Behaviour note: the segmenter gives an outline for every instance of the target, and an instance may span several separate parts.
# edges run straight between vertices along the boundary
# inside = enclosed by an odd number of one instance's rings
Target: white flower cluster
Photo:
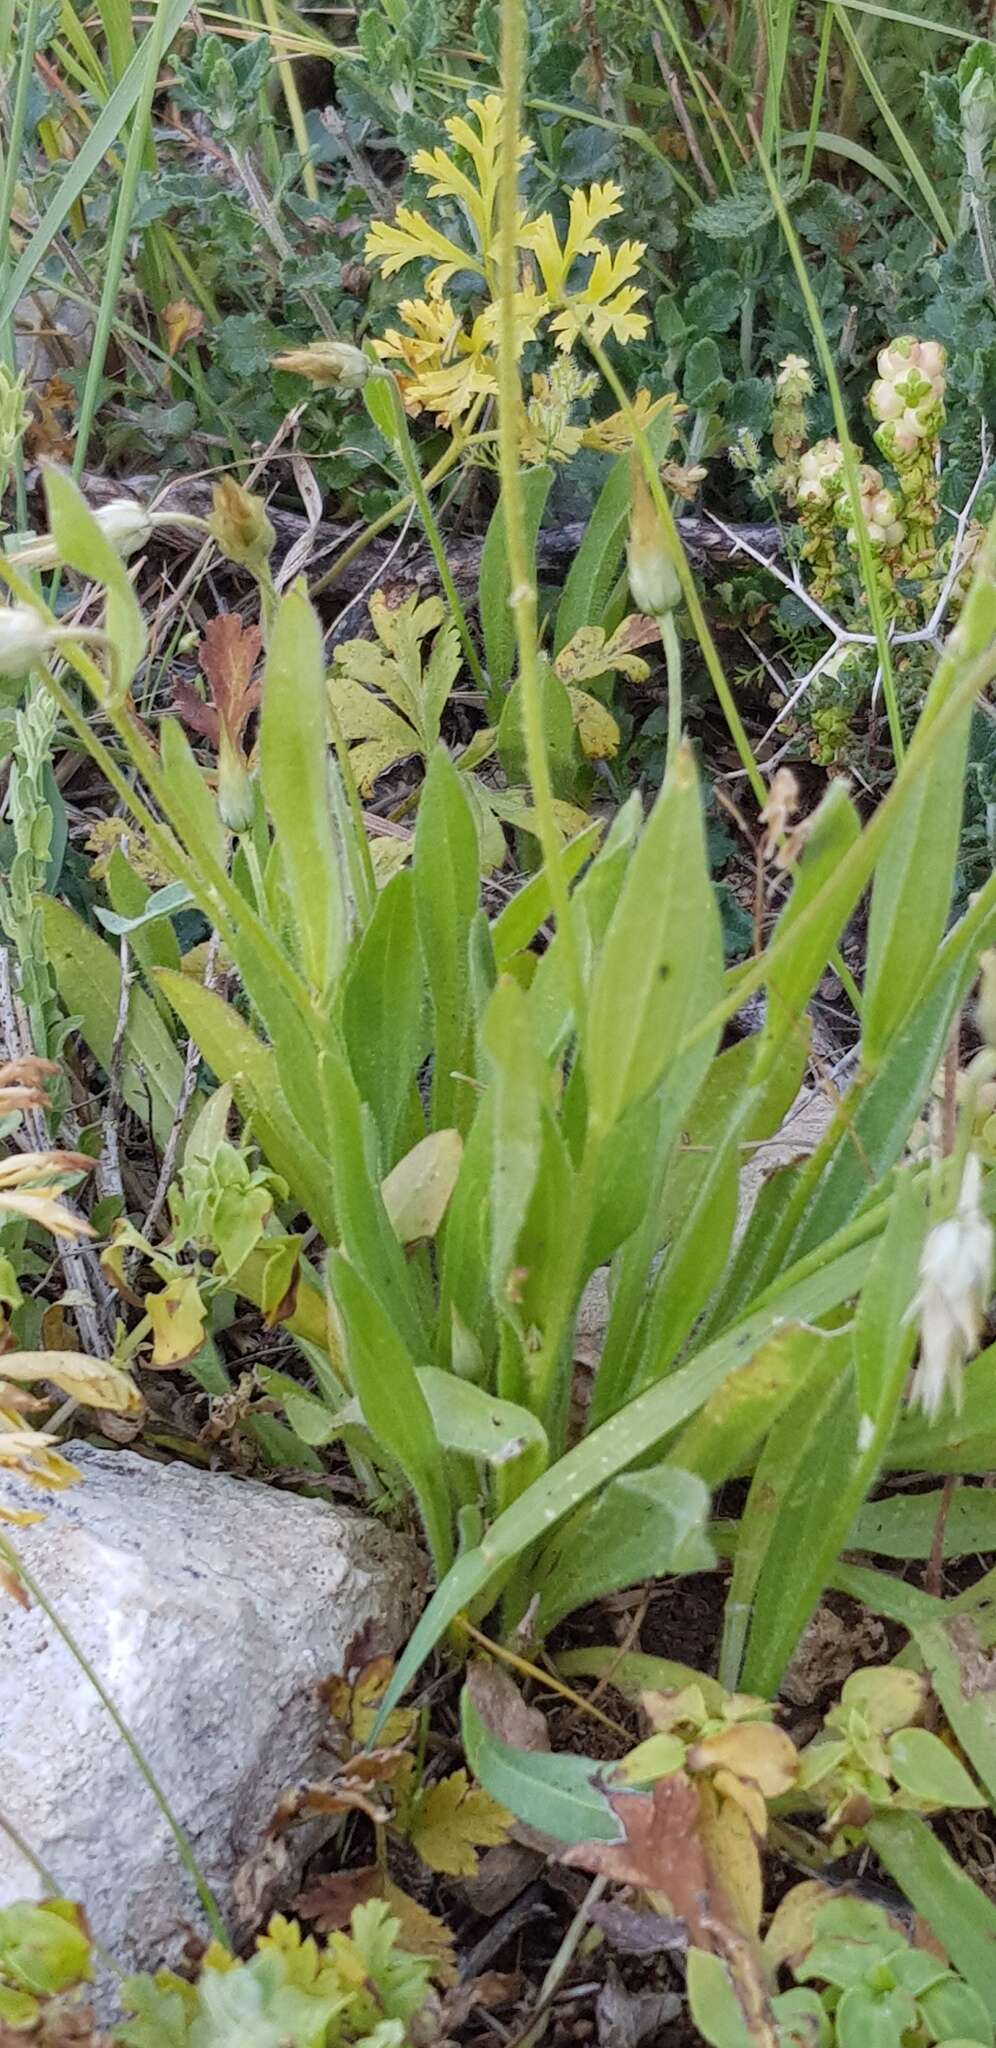
[[[877,360],[878,376],[869,393],[869,406],[875,420],[889,429],[887,452],[891,457],[913,456],[921,442],[935,438],[941,420],[945,387],[946,351],[941,343],[904,336],[893,341],[879,352]]]

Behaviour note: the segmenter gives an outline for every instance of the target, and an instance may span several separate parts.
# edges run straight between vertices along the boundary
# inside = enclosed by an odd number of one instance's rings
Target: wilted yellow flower
[[[212,486],[212,511],[209,528],[218,546],[228,559],[249,569],[255,573],[265,566],[274,545],[276,536],[267,516],[262,498],[249,493],[232,477],[223,477]]]
[[[352,390],[360,389],[371,374],[373,366],[362,350],[348,343],[321,340],[304,347],[286,351],[271,358],[272,367],[305,377],[317,388],[337,388]]]

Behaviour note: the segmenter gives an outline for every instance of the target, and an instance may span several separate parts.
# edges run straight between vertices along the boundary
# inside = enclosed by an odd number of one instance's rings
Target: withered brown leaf
[[[248,720],[261,702],[261,684],[251,681],[263,644],[258,626],[245,627],[238,614],[222,613],[208,622],[200,646],[200,665],[213,701],[205,703],[189,685],[178,682],[174,687],[174,707],[187,726],[203,735],[217,748],[222,730],[234,749],[239,749]]]

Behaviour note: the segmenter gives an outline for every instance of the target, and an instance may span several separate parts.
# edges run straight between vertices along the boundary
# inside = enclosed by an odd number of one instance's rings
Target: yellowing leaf
[[[699,1787],[699,1829],[708,1866],[731,1909],[740,1932],[752,1941],[757,1939],[762,1909],[762,1870],[757,1840],[749,1819],[739,1805],[727,1799],[717,1797],[712,1787],[705,1784]]]
[[[618,671],[635,684],[645,682],[649,674],[649,665],[634,653],[633,649],[659,640],[659,627],[655,619],[633,614],[622,621],[610,638],[601,627],[581,627],[556,657],[554,668],[558,678],[567,685],[576,686],[611,671]]]
[[[403,867],[412,850],[412,839],[406,835],[398,838],[377,835],[373,840],[370,848],[375,880],[378,888],[383,888],[393,875]]]
[[[572,716],[582,750],[588,760],[610,760],[617,754],[620,739],[619,728],[613,716],[601,702],[589,693],[572,687],[568,692]]]
[[[381,1191],[387,1213],[401,1243],[410,1244],[435,1236],[444,1215],[459,1171],[463,1148],[461,1134],[453,1128],[432,1132],[412,1148],[394,1167],[381,1184]]]
[[[144,1305],[152,1326],[154,1341],[150,1364],[155,1367],[170,1369],[184,1362],[195,1354],[201,1347],[207,1310],[200,1297],[194,1276],[180,1273],[171,1278],[159,1293],[146,1295]]]
[[[65,1394],[85,1405],[124,1414],[136,1414],[143,1408],[141,1395],[129,1376],[117,1366],[73,1351],[55,1349],[48,1351],[10,1353],[0,1360],[0,1375],[23,1384],[45,1379],[58,1386]]]
[[[764,1799],[773,1799],[787,1792],[795,1782],[799,1765],[798,1752],[787,1733],[773,1726],[754,1722],[744,1722],[725,1728],[705,1738],[689,1751],[689,1768],[694,1772],[721,1771],[756,1786]]]
[[[56,1235],[69,1238],[95,1235],[87,1221],[73,1215],[50,1191],[18,1188],[0,1191],[0,1218],[5,1213],[42,1226]]]
[[[78,1482],[81,1474],[52,1447],[56,1441],[49,1433],[20,1426],[17,1418],[0,1408],[0,1466],[15,1467],[26,1481],[44,1490],[58,1491]]]
[[[374,1659],[362,1668],[354,1679],[338,1676],[325,1680],[320,1687],[320,1695],[333,1718],[344,1725],[357,1747],[363,1748],[367,1743],[385,1691],[394,1669],[393,1659],[385,1656]],[[413,1709],[399,1708],[390,1713],[380,1733],[380,1741],[385,1748],[394,1748],[408,1741],[416,1725],[417,1715]]]
[[[195,339],[202,333],[204,325],[204,314],[188,301],[181,298],[170,302],[163,308],[161,317],[169,355],[174,357],[187,341]]]
[[[417,1805],[410,1837],[413,1846],[430,1868],[452,1876],[473,1876],[478,1866],[477,1848],[497,1845],[506,1839],[513,1817],[481,1787],[470,1783],[466,1771],[460,1769],[426,1789]]]
[[[389,1880],[384,1885],[382,1896],[392,1916],[399,1924],[398,1945],[412,1954],[420,1956],[430,1963],[433,1980],[445,1987],[457,1982],[454,1936],[446,1923]]]

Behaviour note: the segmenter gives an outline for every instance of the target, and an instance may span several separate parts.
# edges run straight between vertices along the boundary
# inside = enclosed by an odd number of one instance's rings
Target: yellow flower
[[[582,445],[607,453],[619,453],[627,451],[633,444],[633,433],[627,414],[620,410],[604,418],[592,421],[581,435]],[[632,410],[639,428],[645,431],[654,418],[666,407],[671,407],[676,416],[684,410],[673,393],[654,400],[646,389],[641,387],[632,398]]]
[[[424,410],[432,412],[445,427],[464,415],[479,395],[493,395],[497,388],[495,359],[492,351],[497,338],[497,309],[489,304],[467,330],[448,301],[436,291],[428,299],[403,301],[398,310],[409,332],[394,328],[372,345],[382,359],[402,362],[410,374],[399,378],[406,408],[415,417]],[[533,291],[517,294],[515,310],[519,348],[535,336],[546,302]]]
[[[418,151],[412,159],[413,170],[433,180],[428,189],[431,197],[451,196],[457,200],[466,217],[480,255],[486,255],[495,236],[494,216],[499,182],[503,111],[502,96],[493,93],[484,100],[469,100],[467,109],[477,122],[477,133],[468,121],[459,116],[449,117],[443,125],[453,144],[471,158],[477,182],[460,169],[443,149]],[[520,159],[533,147],[527,138],[519,138]]]
[[[561,248],[551,214],[547,212],[525,227],[520,236],[521,245],[536,255],[547,292],[554,303],[561,303],[567,294],[568,276],[575,261],[583,255],[605,253],[595,231],[600,225],[620,211],[622,187],[608,181],[605,185],[594,184],[587,192],[578,189],[571,193],[567,235]]]
[[[610,331],[619,343],[644,338],[649,324],[648,315],[632,310],[645,295],[643,289],[629,284],[628,280],[636,275],[646,244],[627,239],[613,253],[602,246],[595,257],[587,283],[581,291],[570,295],[564,309],[551,323],[560,349],[568,351],[573,347],[579,332],[584,332],[600,343]]]
[[[389,277],[413,260],[435,259],[435,266],[427,280],[429,292],[440,291],[459,270],[471,270],[483,275],[483,265],[477,257],[463,250],[413,208],[398,207],[393,223],[375,221],[366,237],[365,250],[367,258],[378,265],[385,277]]]

